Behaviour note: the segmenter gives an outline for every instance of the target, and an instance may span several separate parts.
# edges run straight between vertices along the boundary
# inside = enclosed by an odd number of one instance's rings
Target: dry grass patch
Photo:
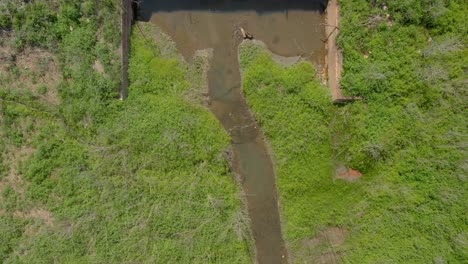
[[[6,44],[0,47],[0,85],[8,85],[8,88],[19,91],[30,93],[40,98],[47,104],[57,105],[59,101],[57,91],[57,87],[61,80],[61,75],[56,56],[46,50],[39,48],[26,48],[19,53]]]
[[[56,105],[58,102],[57,86],[61,80],[61,76],[56,57],[48,51],[38,48],[27,48],[16,56],[16,66],[20,72],[19,85],[23,88],[29,89],[34,93],[39,95],[47,103]]]
[[[48,226],[52,226],[54,220],[51,212],[47,210],[38,208],[35,208],[31,210],[26,212],[19,211],[15,211],[13,214],[14,217],[25,219],[33,219],[40,220],[45,224]]]
[[[316,236],[312,238],[301,240],[301,249],[298,255],[299,259],[307,263],[318,263],[323,264],[340,263],[341,258],[343,254],[339,247],[345,243],[347,231],[345,229],[337,227],[329,227],[321,232]]]
[[[35,150],[33,148],[26,146],[19,148],[13,146],[9,146],[7,152],[8,153],[12,154],[7,157],[4,161],[9,167],[9,171],[6,177],[0,181],[0,193],[7,186],[11,187],[15,192],[24,197],[24,194],[27,183],[22,177],[19,172],[19,165],[30,157]]]

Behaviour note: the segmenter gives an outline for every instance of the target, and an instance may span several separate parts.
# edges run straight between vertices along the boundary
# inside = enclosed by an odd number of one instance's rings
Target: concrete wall
[[[329,0],[328,5],[326,11],[326,21],[327,47],[327,66],[328,84],[330,88],[333,102],[337,104],[349,102],[361,99],[360,97],[351,97],[343,96],[341,92],[340,85],[341,76],[342,72],[342,66],[343,62],[341,50],[337,47],[336,40],[339,34],[340,10],[339,5],[337,0]]]
[[[127,98],[128,94],[128,88],[129,84],[128,75],[128,67],[130,48],[130,37],[133,19],[134,17],[132,5],[134,0],[122,0],[121,4],[122,8],[121,41],[121,53],[122,51],[121,58],[121,85],[119,93],[120,99],[123,100]]]

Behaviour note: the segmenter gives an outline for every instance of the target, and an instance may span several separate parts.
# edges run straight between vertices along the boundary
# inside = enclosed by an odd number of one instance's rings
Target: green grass
[[[17,84],[19,76],[30,77],[41,85],[39,77],[13,65],[0,74],[0,263],[128,263],[132,262],[169,263],[246,263],[251,261],[251,243],[246,216],[241,209],[240,189],[233,182],[224,153],[229,149],[229,139],[217,121],[201,104],[206,58],[198,57],[192,66],[181,61],[174,45],[156,29],[144,24],[134,30],[130,69],[130,96],[126,102],[116,101],[120,64],[116,52],[118,45],[118,1],[31,1],[21,8],[18,1],[8,0],[0,8],[0,30],[7,29],[11,35],[0,40],[18,55],[27,47],[45,48],[56,56],[62,79],[58,87],[49,85],[34,91]],[[463,1],[387,1],[388,10],[382,9],[383,1],[343,0],[339,42],[344,54],[343,90],[348,94],[362,96],[365,100],[339,107],[331,105],[328,91],[315,80],[313,67],[306,62],[287,68],[275,64],[268,53],[257,46],[242,46],[241,51],[245,95],[272,148],[277,176],[285,238],[297,263],[313,263],[326,254],[332,254],[343,263],[465,263],[467,258],[466,113],[467,32],[465,24],[467,11]],[[332,247],[328,242],[313,247],[314,238],[331,227],[341,227],[347,235],[344,244]],[[334,166],[344,163],[365,173],[361,181],[350,183],[333,179]],[[42,97],[51,91],[58,92],[58,105],[48,104]],[[91,67],[98,59],[106,72],[100,74]]]
[[[2,154],[0,210],[0,263],[248,263],[251,259],[251,241],[247,218],[242,208],[240,187],[234,182],[225,154],[229,149],[229,138],[214,116],[201,103],[204,81],[201,76],[207,59],[201,57],[196,59],[197,65],[187,65],[175,52],[175,46],[156,29],[146,24],[134,29],[129,70],[131,84],[129,98],[122,102],[115,99],[118,82],[119,66],[112,38],[102,42],[98,34],[118,36],[109,21],[98,24],[105,17],[118,18],[117,2],[107,1],[99,14],[89,11],[91,1],[78,5],[64,0],[58,7],[50,6],[77,19],[71,21],[74,29],[54,35],[39,25],[36,31],[29,30],[27,24],[12,29],[15,42],[49,49],[57,55],[63,80],[58,87],[46,87],[59,93],[59,105],[49,105],[41,99],[41,91],[13,90],[7,85],[0,85]],[[26,21],[34,21],[46,11],[51,17],[52,28],[62,28],[64,16],[59,16],[47,9],[44,0],[26,5],[26,9],[38,11],[26,14],[15,8],[13,13]],[[98,58],[104,66],[105,74],[98,73],[91,67]],[[41,33],[52,35],[43,38]],[[23,47],[17,45],[18,53]],[[16,82],[14,76],[8,81]],[[140,27],[146,36],[141,36]]]
[[[339,44],[343,48],[344,64],[343,88],[348,94],[362,96],[365,100],[342,106],[332,106],[327,94],[313,77],[313,68],[304,62],[287,69],[275,64],[267,53],[255,46],[244,46],[240,55],[244,74],[244,92],[273,150],[286,239],[298,263],[316,261],[321,254],[331,252],[344,263],[463,263],[467,258],[466,155],[464,145],[466,141],[466,87],[466,29],[463,23],[467,8],[459,1],[432,1],[438,9],[431,9],[429,4],[416,1],[393,1],[388,3],[388,11],[384,10],[380,1],[343,0],[341,30]],[[342,246],[322,250],[308,249],[303,242],[318,235],[321,231],[334,226],[346,229],[346,241]],[[348,183],[334,180],[332,167],[337,164],[345,164],[365,173],[360,182]],[[379,15],[385,18],[388,12],[391,19],[373,20]]]
[[[333,180],[333,155],[330,125],[334,117],[334,111],[329,93],[314,77],[314,70],[311,64],[305,62],[286,68],[275,63],[269,53],[252,44],[241,45],[241,63],[243,70],[243,87],[245,96],[254,113],[256,118],[272,148],[280,199],[284,236],[291,252],[298,263],[318,261],[316,254],[320,254],[322,249],[305,248],[302,241],[311,239],[330,226],[344,226],[357,213],[353,206],[360,201],[361,186]],[[314,254],[304,253],[312,250]]]

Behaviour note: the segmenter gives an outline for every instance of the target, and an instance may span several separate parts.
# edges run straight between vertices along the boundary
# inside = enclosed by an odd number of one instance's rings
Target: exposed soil
[[[101,60],[96,60],[93,66],[93,69],[100,74],[104,74],[105,72],[104,67],[100,61]]]
[[[4,187],[7,186],[11,187],[18,195],[24,196],[24,194],[27,184],[18,171],[20,164],[29,158],[35,150],[29,147],[18,148],[14,146],[8,144],[7,147],[6,153],[14,153],[5,158],[4,162],[8,166],[9,170],[7,176],[0,180],[0,193]]]
[[[212,49],[210,68],[207,73],[209,92],[209,107],[232,138],[233,158],[232,164],[236,174],[240,175],[241,182],[245,193],[256,249],[256,262],[261,263],[288,263],[288,257],[286,246],[282,238],[274,169],[263,136],[241,92],[241,77],[238,56],[238,46],[243,40],[240,28],[244,29],[261,41],[287,65],[301,57],[313,61],[318,67],[323,67],[325,58],[325,44],[321,41],[325,38],[324,15],[323,17],[324,1],[289,1],[287,5],[285,1],[198,1],[174,0],[172,1],[144,1],[141,6],[141,16],[143,20],[149,20],[157,25],[176,42],[177,47],[187,61],[191,61],[197,50]],[[278,56],[295,58],[288,60]],[[296,8],[288,9],[289,4]]]
[[[343,166],[339,166],[336,170],[335,175],[336,178],[348,181],[355,181],[359,180],[362,176],[362,173],[357,170],[351,168],[347,168]]]
[[[272,58],[275,62],[276,63],[285,67],[293,66],[294,65],[304,60],[302,56],[283,56],[270,52],[270,54]],[[265,50],[269,50],[268,46],[262,41],[260,40],[254,39],[248,42],[254,42],[257,45],[262,46]],[[241,45],[244,44],[249,43],[244,41]]]
[[[43,209],[34,209],[28,212],[15,211],[13,214],[14,217],[25,219],[38,219],[43,221],[46,225],[51,226],[53,223],[53,218],[51,212],[48,211]]]
[[[11,49],[6,46],[0,46],[0,76],[11,76],[14,74],[18,74],[18,76],[14,78],[10,78],[16,81],[9,81],[8,85],[11,89],[22,90],[29,90],[36,94],[48,104],[58,104],[58,96],[56,88],[60,81],[61,77],[57,61],[54,55],[44,49],[36,48],[28,48],[18,53],[16,53]],[[40,91],[44,86],[47,89]]]
[[[338,248],[345,242],[346,236],[346,230],[342,228],[336,227],[329,227],[314,237],[309,239],[304,239],[302,242],[302,255],[307,257],[301,260],[308,263],[329,264],[335,263],[339,263],[341,258],[343,254]]]
[[[14,64],[15,58],[15,54],[13,50],[8,46],[1,46],[0,44],[0,73],[6,73]]]

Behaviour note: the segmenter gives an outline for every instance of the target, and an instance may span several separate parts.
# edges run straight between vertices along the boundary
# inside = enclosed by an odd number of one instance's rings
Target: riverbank
[[[289,250],[291,263],[330,263],[339,262],[344,252],[344,244],[348,232],[340,220],[348,217],[352,213],[347,211],[359,198],[359,185],[333,180],[333,153],[331,145],[331,130],[329,125],[333,119],[334,111],[328,87],[322,86],[311,63],[305,60],[288,66],[281,65],[263,45],[248,41],[240,47],[241,68],[243,75],[243,92],[266,139],[271,145],[272,158],[276,173],[284,237]]]

